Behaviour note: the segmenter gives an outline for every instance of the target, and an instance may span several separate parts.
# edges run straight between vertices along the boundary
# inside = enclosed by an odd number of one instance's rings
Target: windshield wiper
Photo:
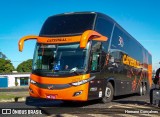
[[[71,69],[70,72],[71,73],[76,73],[74,74],[79,75],[78,71],[77,73],[78,68],[76,67],[75,67]]]

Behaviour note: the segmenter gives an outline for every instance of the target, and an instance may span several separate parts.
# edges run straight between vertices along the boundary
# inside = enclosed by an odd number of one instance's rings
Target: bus
[[[32,39],[35,39],[37,43],[36,43],[33,60],[32,71],[30,78],[29,93],[31,97],[38,98],[42,98],[55,100],[72,101],[85,101],[97,99],[101,99],[103,103],[106,103],[112,101],[114,96],[125,95],[127,94],[138,93],[141,95],[145,95],[149,90],[152,84],[152,57],[150,53],[134,38],[126,31],[116,22],[111,18],[103,13],[95,12],[73,12],[71,13],[66,13],[50,16],[44,23],[38,36],[34,35],[30,35],[22,37],[19,41],[19,51],[23,51],[24,41]]]

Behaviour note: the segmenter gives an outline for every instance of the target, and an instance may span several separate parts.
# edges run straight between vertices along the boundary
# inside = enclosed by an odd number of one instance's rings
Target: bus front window
[[[75,43],[71,44],[63,44],[55,45],[37,44],[36,46],[33,63],[33,71],[37,71],[45,73],[47,73],[49,72],[56,75],[66,74],[71,73],[75,71],[79,73],[82,73],[86,71],[87,70],[88,62],[88,52],[89,42],[85,49],[80,49],[79,47],[79,43]]]

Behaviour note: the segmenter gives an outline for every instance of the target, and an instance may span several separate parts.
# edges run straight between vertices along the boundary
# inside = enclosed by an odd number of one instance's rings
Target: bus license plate
[[[56,99],[56,95],[47,95],[46,98],[49,99]]]

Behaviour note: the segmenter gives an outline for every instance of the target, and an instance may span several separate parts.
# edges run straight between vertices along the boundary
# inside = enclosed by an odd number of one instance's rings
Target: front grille
[[[58,90],[68,88],[72,86],[69,84],[46,84],[36,83],[36,87],[37,86],[40,88],[52,90]]]

